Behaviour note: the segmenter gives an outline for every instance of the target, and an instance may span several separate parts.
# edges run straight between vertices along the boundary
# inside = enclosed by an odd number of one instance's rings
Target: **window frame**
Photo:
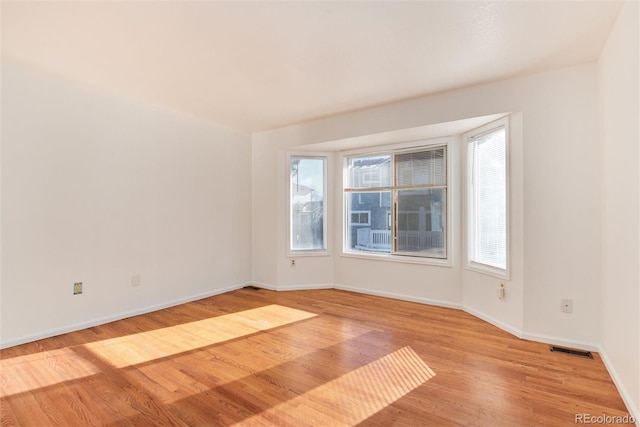
[[[453,137],[448,136],[436,138],[419,140],[374,147],[368,147],[340,152],[340,163],[342,167],[342,209],[341,213],[342,227],[342,249],[341,256],[354,258],[373,259],[395,262],[409,263],[451,267],[453,263],[453,219],[452,192],[454,185],[452,178],[452,167],[456,151],[452,149]],[[396,207],[393,198],[393,192],[411,188],[395,185],[395,168],[393,155],[419,151],[436,149],[444,146],[446,154],[445,165],[446,169],[445,202],[443,217],[445,222],[444,245],[445,256],[440,258],[421,256],[406,252],[394,252],[392,247],[389,253],[354,251],[349,246],[349,203],[347,199],[352,192],[345,191],[348,187],[348,164],[349,158],[363,156],[392,155],[390,174],[391,179],[390,186],[392,194],[391,206],[392,228],[392,246],[394,231],[395,211]],[[366,191],[377,190],[377,188],[369,189],[362,189]]]
[[[510,188],[510,134],[509,117],[504,117],[474,129],[464,134],[462,139],[464,144],[463,151],[466,157],[464,172],[464,208],[463,212],[464,238],[463,250],[464,256],[464,265],[466,269],[504,279],[509,281],[511,272],[511,253]],[[475,261],[473,254],[475,243],[474,239],[475,235],[474,222],[475,213],[474,206],[475,193],[473,191],[471,182],[474,172],[473,158],[470,154],[471,143],[484,136],[504,127],[505,135],[505,227],[506,232],[505,241],[505,269]]]
[[[326,256],[330,255],[330,237],[328,219],[328,206],[330,202],[329,170],[329,156],[327,153],[305,152],[288,152],[286,155],[286,186],[287,208],[287,243],[286,245],[288,257],[315,256]],[[323,248],[296,249],[292,248],[292,239],[293,215],[291,171],[292,160],[297,158],[302,159],[308,159],[323,160],[323,185],[324,189],[323,194]]]

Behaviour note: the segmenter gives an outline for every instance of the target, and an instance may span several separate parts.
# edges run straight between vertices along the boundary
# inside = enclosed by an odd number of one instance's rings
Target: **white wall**
[[[625,396],[628,406],[635,405],[635,418],[640,419],[640,317],[640,157],[639,60],[639,2],[628,1],[624,6],[598,63],[601,108],[603,175],[602,193],[603,197],[603,260],[602,325],[602,349],[614,378],[629,393]]]
[[[599,316],[600,312],[601,250],[600,222],[600,166],[597,99],[597,84],[595,66],[588,65],[589,72],[571,77],[568,70],[558,72],[558,79],[551,84],[537,87],[538,93],[529,95],[527,109],[524,113],[525,140],[524,151],[524,212],[525,230],[524,261],[525,288],[524,295],[525,307],[524,332],[533,338],[557,337],[578,343],[597,344],[600,338]],[[559,308],[561,298],[574,299],[573,315],[562,313]]]
[[[499,302],[495,296],[500,279],[463,272],[459,254],[453,268],[371,261],[340,256],[340,208],[334,198],[334,251],[331,259],[314,260],[330,270],[333,265],[333,282],[336,286],[464,307],[482,317],[529,338],[595,348],[600,339],[599,312],[601,267],[600,204],[599,192],[600,168],[598,129],[597,75],[595,65],[591,64],[485,85],[342,115],[253,135],[254,163],[262,163],[254,172],[254,182],[265,188],[284,188],[287,179],[276,171],[284,165],[277,160],[280,153],[290,148],[336,146],[325,142],[347,139],[351,142],[359,137],[504,112],[521,112],[522,139],[515,151],[515,185],[522,188],[512,188],[513,245],[514,269],[511,281],[506,282],[508,298]],[[254,277],[262,273],[261,269],[272,261],[279,266],[289,266],[285,251],[286,219],[285,204],[264,201],[266,195],[254,192],[254,207],[267,222],[254,223],[254,234],[269,233],[270,239],[254,240]],[[289,267],[286,283],[326,283],[328,273],[320,279],[315,278],[316,270],[298,267],[292,273]],[[560,298],[574,298],[574,314],[560,313]],[[340,167],[334,163],[333,175],[339,195]],[[282,278],[272,269],[269,283],[277,287]],[[458,228],[454,241],[460,244]]]
[[[112,97],[45,74],[4,63],[2,70],[2,269],[1,335],[4,346],[177,302],[234,288],[250,281],[251,154],[249,136],[167,110]],[[84,282],[84,294],[72,295],[73,282]],[[141,275],[141,286],[131,287],[131,275]]]

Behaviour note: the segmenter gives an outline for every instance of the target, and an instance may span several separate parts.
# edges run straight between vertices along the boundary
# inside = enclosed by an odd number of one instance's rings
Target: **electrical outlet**
[[[561,311],[565,313],[572,313],[573,309],[573,301],[570,299],[561,299]]]
[[[503,283],[501,283],[498,288],[497,293],[498,299],[502,300],[505,299],[505,287]]]
[[[291,259],[290,264],[291,267],[295,267],[296,266],[296,262],[295,259]]]
[[[83,292],[83,283],[81,282],[76,282],[75,284],[74,282],[73,293],[75,295],[84,293]]]

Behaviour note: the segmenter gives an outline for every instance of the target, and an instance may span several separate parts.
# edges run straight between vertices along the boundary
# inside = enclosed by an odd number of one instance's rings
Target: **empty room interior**
[[[22,2],[1,1],[0,420],[2,426],[124,425],[309,425],[556,426],[581,424],[640,425],[640,1],[208,2],[172,1]]]

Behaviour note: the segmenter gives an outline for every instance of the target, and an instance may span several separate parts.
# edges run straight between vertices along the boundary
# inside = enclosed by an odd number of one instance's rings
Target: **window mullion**
[[[392,197],[393,201],[392,206],[392,213],[391,236],[393,244],[391,252],[395,254],[398,250],[398,222],[397,195],[397,191],[393,190],[392,193]]]

